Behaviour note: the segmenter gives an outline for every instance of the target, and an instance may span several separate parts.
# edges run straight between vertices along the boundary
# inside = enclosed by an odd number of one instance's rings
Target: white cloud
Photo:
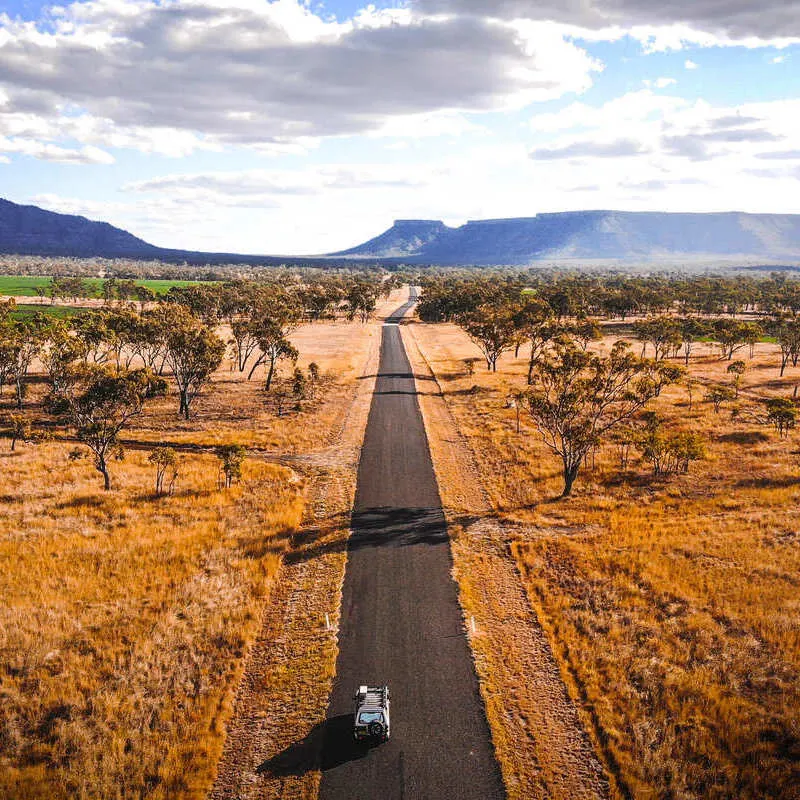
[[[686,59],[684,63],[684,65],[685,69],[690,70],[694,70],[698,68],[699,66],[698,64],[690,59]]]
[[[632,139],[620,138],[602,141],[593,138],[589,140],[577,141],[554,148],[539,148],[532,151],[530,155],[534,160],[549,160],[599,158],[620,158],[640,155],[646,151],[642,144]]]
[[[29,201],[38,206],[57,213],[84,216],[93,220],[106,221],[115,215],[123,214],[130,210],[128,205],[121,203],[113,203],[64,197],[51,193],[41,193],[31,197]]]
[[[647,87],[651,87],[661,89],[677,83],[676,79],[668,77],[660,77],[654,80],[646,79],[643,80],[643,84]]]
[[[29,138],[7,137],[0,135],[0,153],[27,156],[47,161],[74,164],[113,164],[115,160],[112,155],[97,147],[90,145],[78,148],[63,147],[52,143]]]
[[[84,145],[129,148],[179,157],[199,149],[218,148],[228,143],[252,146],[270,154],[310,148],[322,137],[369,133],[393,136],[437,130],[454,136],[470,128],[461,111],[481,112],[522,107],[528,103],[586,90],[600,65],[555,27],[546,24],[463,17],[425,17],[406,9],[377,10],[369,7],[344,24],[321,18],[300,0],[95,0],[53,9],[50,29],[0,16],[0,134],[12,135],[15,129],[35,130],[40,139],[56,142],[73,139]]]
[[[299,171],[274,170],[223,171],[167,175],[127,184],[122,189],[127,192],[156,194],[164,198],[191,203],[213,203],[223,206],[249,208],[276,208],[292,198],[307,198],[311,196],[326,196],[332,203],[330,192],[376,190],[390,190],[394,192],[424,187],[432,175],[440,173],[441,169],[417,168],[387,164],[362,164],[354,165],[340,164]]]
[[[467,119],[465,115],[461,113],[444,111],[446,112],[434,112],[387,119],[378,130],[371,132],[369,136],[394,138],[415,139],[444,136],[457,137],[467,133],[477,133],[483,130],[479,125]]]
[[[320,253],[345,249],[386,229],[394,218],[434,218],[461,225],[466,219],[530,215],[545,211],[578,210],[601,207],[627,210],[716,211],[727,210],[800,212],[800,132],[794,122],[800,112],[800,100],[721,107],[643,89],[596,107],[574,102],[558,112],[533,117],[528,146],[489,138],[450,154],[411,164],[341,164],[303,169],[163,176],[128,187],[133,204],[162,220],[137,223],[132,232],[158,243],[182,248],[199,241],[211,249],[231,250],[224,237],[226,221],[235,213],[240,232],[235,249],[263,253]]]
[[[548,186],[548,210],[597,207],[599,197],[602,207],[636,210],[735,210],[800,212],[800,195],[797,183],[800,155],[800,133],[795,122],[800,116],[800,100],[787,100],[722,107],[643,89],[597,106],[574,102],[558,112],[536,115],[529,122],[536,144],[531,148],[533,176],[517,169],[533,185]],[[785,161],[787,166],[768,167],[768,162]]]
[[[741,0],[635,0],[412,0],[413,7],[432,13],[472,14],[481,17],[508,19],[522,18],[557,21],[593,30],[609,29],[613,27],[636,28],[673,28],[680,41],[696,41],[708,35],[722,42],[737,41],[753,45],[757,42],[777,42],[783,44],[792,40],[800,40],[800,14],[796,3],[785,0],[766,0],[758,4]]]
[[[772,64],[778,64],[783,63],[786,61],[787,57],[786,55],[779,55],[772,58],[771,61]]]
[[[757,158],[769,160],[800,160],[800,148],[796,149],[790,150],[777,150],[767,151],[756,154]]]

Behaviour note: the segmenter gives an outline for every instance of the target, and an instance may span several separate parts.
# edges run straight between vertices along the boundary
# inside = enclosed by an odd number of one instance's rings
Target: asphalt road
[[[343,596],[337,672],[322,737],[322,767],[321,800],[490,800],[505,796],[460,611],[444,517],[416,393],[415,383],[396,322],[384,325],[380,365],[361,456]],[[352,740],[352,696],[358,684],[389,684],[392,701],[392,739],[387,743],[368,749]],[[413,305],[411,301],[394,313],[397,320]]]

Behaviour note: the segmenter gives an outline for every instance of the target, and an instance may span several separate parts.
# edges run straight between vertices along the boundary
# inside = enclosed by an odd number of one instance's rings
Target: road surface
[[[492,800],[505,797],[459,607],[445,522],[416,393],[415,382],[396,323],[413,304],[413,298],[384,325],[379,372],[361,456],[343,596],[337,672],[323,734],[321,800]],[[352,739],[352,694],[363,683],[389,684],[392,698],[392,741],[370,749],[355,744]]]

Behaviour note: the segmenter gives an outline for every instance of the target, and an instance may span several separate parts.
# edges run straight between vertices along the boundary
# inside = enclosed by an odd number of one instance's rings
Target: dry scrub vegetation
[[[110,464],[114,491],[106,492],[91,462],[68,457],[75,444],[55,438],[37,445],[17,443],[14,453],[0,440],[0,796],[4,798],[204,798],[213,780],[244,659],[259,630],[271,594],[282,580],[281,561],[303,516],[307,481],[280,461],[301,464],[330,443],[348,407],[369,352],[380,327],[339,321],[302,325],[291,335],[303,369],[315,361],[323,377],[319,395],[277,416],[273,398],[265,394],[260,370],[249,383],[225,361],[198,399],[191,420],[177,420],[175,394],[151,402],[123,435],[126,459]],[[156,443],[175,444],[181,464],[174,495],[154,495],[155,467],[146,459]],[[234,442],[251,448],[240,482],[220,491],[218,460],[207,448]],[[23,410],[36,429],[46,417],[40,404],[47,386],[33,374]],[[9,411],[13,400],[7,389],[2,400]]]
[[[703,396],[705,384],[730,382],[727,365],[710,346],[697,346],[688,370],[697,381],[690,411],[685,385],[669,386],[649,407],[662,417],[667,430],[700,432],[706,440],[706,459],[692,464],[689,473],[655,479],[649,465],[635,460],[622,471],[616,447],[606,443],[582,472],[572,498],[556,500],[562,487],[560,462],[547,450],[522,409],[519,435],[515,408],[507,406],[510,392],[526,388],[527,352],[502,357],[494,375],[479,366],[471,376],[463,361],[478,354],[466,335],[454,325],[415,325],[415,336],[441,383],[451,411],[474,453],[495,514],[512,533],[512,550],[532,604],[546,632],[561,671],[620,795],[641,798],[800,798],[800,533],[797,521],[800,481],[797,434],[782,441],[773,428],[731,418],[728,402],[717,415]],[[778,379],[778,347],[760,343],[741,380],[742,402],[790,394],[799,377],[795,368]],[[608,351],[618,332],[589,347]]]
[[[231,684],[278,571],[280,555],[299,521],[302,505],[300,487],[285,468],[254,461],[246,463],[242,482],[226,492],[216,490],[217,468],[213,456],[194,456],[185,468],[175,496],[156,498],[148,492],[152,470],[141,453],[134,453],[117,473],[118,490],[103,494],[89,465],[69,463],[64,445],[48,444],[1,455],[5,512],[0,523],[0,586],[4,601],[0,614],[0,652],[3,666],[2,687],[0,796],[17,798],[175,796],[201,796],[220,748]]]
[[[365,358],[370,340],[379,334],[370,326],[340,321],[315,323],[302,326],[290,334],[289,338],[300,353],[297,366],[306,372],[311,362],[319,364],[323,379],[316,397],[303,402],[299,412],[291,399],[287,400],[281,417],[277,416],[276,391],[264,393],[264,367],[259,367],[250,381],[235,369],[231,360],[226,358],[199,400],[193,418],[188,421],[176,418],[174,395],[149,402],[147,414],[135,423],[135,437],[146,442],[161,442],[195,448],[209,448],[225,443],[235,443],[285,456],[302,454],[320,447],[350,394]],[[275,390],[280,390],[282,382],[289,382],[292,370],[291,365],[283,367]]]

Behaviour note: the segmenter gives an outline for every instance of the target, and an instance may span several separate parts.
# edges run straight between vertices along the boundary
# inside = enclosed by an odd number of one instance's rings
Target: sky
[[[0,198],[111,222],[158,246],[259,254],[318,254],[351,247],[384,231],[396,219],[440,219],[454,226],[466,221],[583,209],[800,213],[800,4],[791,0],[400,0],[365,5],[353,0],[91,0],[54,5],[40,0],[4,0],[0,8]]]

